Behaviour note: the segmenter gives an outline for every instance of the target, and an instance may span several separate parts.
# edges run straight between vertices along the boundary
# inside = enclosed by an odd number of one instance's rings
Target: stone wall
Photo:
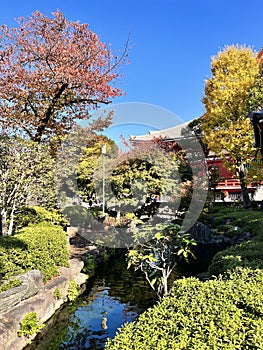
[[[23,284],[0,294],[0,350],[19,350],[24,348],[27,344],[28,338],[18,336],[18,331],[20,328],[20,323],[24,316],[30,312],[36,312],[38,318],[40,322],[46,322],[67,300],[67,293],[70,280],[74,280],[79,285],[85,284],[86,279],[86,275],[81,273],[84,263],[77,259],[70,259],[70,268],[60,267],[60,275],[47,283],[43,285],[43,278],[41,272],[37,270],[33,270],[25,274],[17,277],[22,280]],[[54,296],[54,291],[58,288],[63,296],[59,299]],[[31,339],[35,338],[35,335],[30,338]]]

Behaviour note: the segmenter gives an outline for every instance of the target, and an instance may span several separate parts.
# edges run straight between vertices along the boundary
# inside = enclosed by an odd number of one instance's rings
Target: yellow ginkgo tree
[[[206,112],[202,120],[202,126],[204,134],[204,141],[210,150],[223,160],[225,166],[235,175],[239,178],[245,208],[251,208],[251,203],[248,195],[247,184],[246,171],[244,166],[255,152],[253,146],[254,141],[253,134],[253,129],[249,117],[249,105],[247,102],[250,92],[253,87],[259,71],[259,61],[257,57],[257,53],[249,47],[237,45],[231,45],[224,48],[218,52],[217,56],[212,57],[211,70],[213,76],[205,81],[205,94],[202,100],[206,108]]]

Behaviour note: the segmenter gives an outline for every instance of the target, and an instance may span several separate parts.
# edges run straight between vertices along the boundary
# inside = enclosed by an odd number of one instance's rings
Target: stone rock
[[[71,227],[67,227],[67,236],[70,238],[75,237],[77,235],[78,231],[78,227],[74,227],[70,226]]]
[[[71,279],[73,280],[80,272],[83,268],[84,266],[84,262],[76,258],[77,259],[71,259],[70,262],[70,268],[62,267],[59,268],[60,276],[68,278],[69,280]]]
[[[251,236],[252,235],[248,232],[242,232],[237,234],[231,239],[230,243],[234,245],[234,244],[238,244],[244,242],[242,241],[248,240]]]
[[[16,276],[16,278],[22,280],[22,285],[8,290],[0,293],[0,314],[5,312],[19,303],[24,300],[36,294],[43,285],[43,274],[38,270],[32,270],[22,275]]]
[[[18,333],[21,320],[30,312],[36,312],[39,322],[45,322],[60,308],[67,299],[68,288],[70,280],[73,280],[80,285],[86,282],[86,275],[80,272],[84,265],[83,261],[76,259],[70,259],[70,268],[62,267],[60,269],[60,275],[47,283],[43,285],[42,280],[42,274],[38,271],[31,271],[24,275],[20,276],[28,286],[23,287],[23,296],[24,300],[21,299],[19,303],[9,309],[5,312],[0,314],[0,350],[18,350],[23,349],[26,345],[28,340],[33,339],[36,335],[30,336],[29,339],[23,336],[19,338]],[[14,289],[24,286],[24,282],[22,286],[11,289],[9,293],[10,294],[14,293]],[[61,297],[57,297],[55,291],[59,290]],[[2,302],[0,298],[0,306],[2,306]],[[34,294],[30,296],[29,295],[34,292]]]
[[[189,231],[190,235],[191,233],[191,238],[195,239],[196,242],[204,243],[211,242],[212,237],[211,232],[211,228],[201,222],[199,222],[197,221],[191,228]]]
[[[229,244],[231,240],[230,238],[222,235],[214,235],[211,240],[211,243],[218,244]]]

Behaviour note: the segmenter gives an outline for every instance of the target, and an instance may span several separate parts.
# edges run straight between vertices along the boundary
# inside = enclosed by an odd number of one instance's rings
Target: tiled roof
[[[194,134],[188,126],[191,121],[189,121],[166,129],[154,131],[153,130],[149,130],[148,134],[136,136],[134,135],[130,135],[130,141],[134,142],[145,141],[150,141],[154,139],[154,138],[175,139],[181,139],[187,137],[189,137],[189,134],[194,136]]]

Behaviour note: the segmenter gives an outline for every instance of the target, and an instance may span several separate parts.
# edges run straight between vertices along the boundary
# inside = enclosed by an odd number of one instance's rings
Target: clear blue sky
[[[251,46],[258,52],[263,45],[262,30],[263,0],[248,1],[244,0],[223,0],[219,1],[205,0],[132,0],[37,0],[10,0],[1,2],[0,23],[14,25],[13,18],[21,16],[26,17],[37,9],[49,16],[51,12],[60,9],[68,19],[88,23],[91,29],[99,35],[102,41],[112,44],[114,50],[122,49],[130,32],[131,36],[130,64],[122,69],[122,77],[119,83],[126,95],[113,101],[117,103],[128,102],[140,102],[154,104],[166,109],[177,115],[185,121],[201,116],[204,112],[204,108],[201,102],[204,88],[204,79],[210,76],[210,64],[212,55],[216,55],[218,51],[226,45],[235,44],[246,44]]]

